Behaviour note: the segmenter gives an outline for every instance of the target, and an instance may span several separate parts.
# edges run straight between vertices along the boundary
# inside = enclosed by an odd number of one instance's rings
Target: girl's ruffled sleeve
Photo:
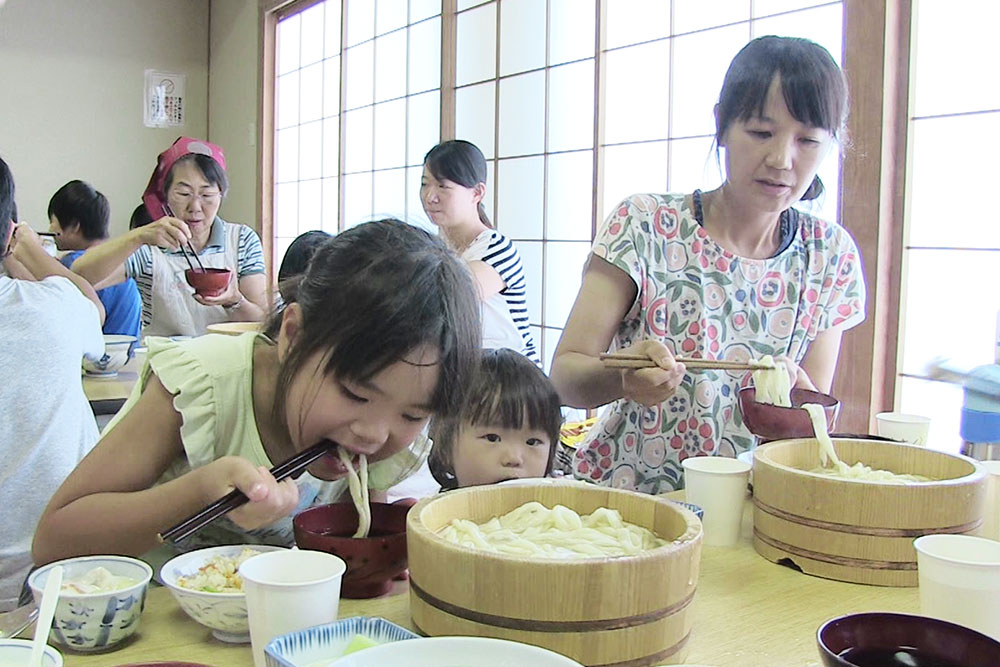
[[[220,440],[217,436],[217,417],[215,389],[209,376],[200,362],[189,350],[167,339],[148,338],[148,370],[144,369],[144,385],[148,378],[148,373],[154,373],[167,391],[173,395],[173,406],[182,418],[180,433],[190,467],[195,468],[208,464],[228,452],[215,452],[215,446]]]

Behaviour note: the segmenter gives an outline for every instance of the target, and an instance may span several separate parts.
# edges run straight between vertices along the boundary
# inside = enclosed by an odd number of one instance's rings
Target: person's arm
[[[497,294],[507,286],[505,282],[497,270],[482,260],[475,260],[467,263],[470,270],[477,284],[480,299],[484,301]]]
[[[799,377],[795,385],[807,388],[813,388],[824,393],[829,393],[832,386],[841,344],[843,332],[843,328],[834,328],[819,333],[811,343],[800,365]]]
[[[50,276],[62,276],[71,281],[80,291],[84,296],[94,303],[97,308],[100,322],[103,326],[106,314],[104,307],[92,285],[86,280],[72,272],[45,251],[36,232],[26,223],[22,222],[15,227],[11,243],[11,257],[23,270],[32,276],[34,280],[40,281]]]
[[[262,526],[290,513],[298,502],[298,491],[291,478],[278,484],[265,468],[258,468],[240,457],[224,457],[164,484],[156,485],[157,480],[177,458],[185,456],[180,436],[181,415],[173,409],[173,397],[155,376],[151,376],[142,394],[127,414],[105,434],[88,456],[73,471],[50,501],[36,529],[32,550],[35,564],[41,564],[68,557],[85,554],[114,553],[137,556],[157,546],[157,534],[237,488],[253,500],[227,515],[242,527],[250,528]]]
[[[93,284],[101,288],[122,282],[126,279],[124,264],[129,257],[143,245],[155,245],[176,250],[182,244],[187,242],[191,237],[190,231],[186,223],[176,218],[164,217],[149,224],[135,229],[90,248],[73,263],[72,271],[80,275]]]
[[[637,295],[637,286],[625,272],[595,255],[590,256],[582,285],[556,350],[551,372],[551,379],[565,404],[575,407],[588,408],[606,404],[623,396],[646,405],[657,405],[674,393],[684,375],[684,365],[675,363],[669,350],[659,341],[643,340],[627,348],[628,352],[645,354],[658,363],[659,367],[635,370],[605,369],[598,355],[607,351],[615,334]]]

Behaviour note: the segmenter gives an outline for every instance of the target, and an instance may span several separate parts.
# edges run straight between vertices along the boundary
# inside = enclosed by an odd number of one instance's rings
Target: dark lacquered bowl
[[[756,402],[755,387],[746,387],[739,391],[738,400],[743,420],[750,432],[764,440],[772,440],[814,437],[812,423],[807,412],[798,408],[805,403],[816,403],[824,406],[827,422],[828,432],[832,432],[839,414],[840,402],[835,398],[826,394],[799,388],[792,388],[790,396],[793,407],[784,407]]]
[[[300,548],[322,551],[336,555],[345,561],[347,569],[342,581],[341,594],[347,598],[370,598],[389,592],[393,579],[405,571],[407,567],[406,516],[411,506],[404,504],[389,504],[372,502],[372,524],[369,538],[351,538],[358,526],[358,513],[353,503],[339,503],[314,507],[299,514],[292,520],[296,545]]]
[[[826,667],[908,667],[912,666],[967,667],[995,667],[1000,664],[1000,642],[963,626],[923,616],[882,612],[849,614],[827,621],[818,630],[817,639],[823,663]]]
[[[227,268],[206,268],[204,269],[189,269],[185,270],[185,276],[188,284],[192,286],[197,294],[204,296],[212,297],[217,296],[223,293],[228,285],[232,274],[231,270]]]

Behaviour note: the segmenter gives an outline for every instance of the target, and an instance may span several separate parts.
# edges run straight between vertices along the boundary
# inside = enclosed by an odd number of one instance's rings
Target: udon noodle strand
[[[369,499],[367,457],[363,454],[359,454],[359,471],[355,470],[350,454],[343,447],[338,447],[337,451],[340,459],[347,469],[348,473],[348,483],[351,496],[357,510],[359,518],[359,523],[357,531],[352,537],[356,538],[363,538],[368,536],[371,523],[371,511]]]
[[[809,413],[815,436],[820,444],[820,466],[810,471],[814,473],[830,476],[867,481],[900,484],[930,481],[927,477],[917,475],[896,473],[886,470],[875,470],[859,461],[852,465],[847,464],[840,460],[834,449],[832,441],[829,437],[824,407],[817,404],[804,404],[800,407]]]
[[[601,507],[589,515],[582,516],[562,505],[555,505],[552,510],[537,502],[529,502],[500,517],[495,517],[482,524],[463,519],[455,519],[438,532],[443,538],[453,543],[489,552],[514,556],[565,559],[634,555],[667,544],[666,540],[659,538],[648,529],[623,521],[619,511]]]
[[[768,364],[774,367],[769,369],[762,369],[753,371],[753,379],[755,387],[755,400],[759,403],[771,404],[782,407],[792,407],[790,397],[791,389],[789,376],[783,364],[776,363],[771,355],[766,355],[759,360],[760,364]]]

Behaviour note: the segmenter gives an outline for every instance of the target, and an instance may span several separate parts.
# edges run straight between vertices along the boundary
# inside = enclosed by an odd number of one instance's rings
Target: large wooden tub
[[[836,454],[848,465],[860,461],[873,468],[925,476],[937,481],[904,485],[833,478],[808,472],[819,465],[819,443],[814,439],[781,440],[763,445],[755,450],[753,474],[754,506],[754,548],[768,560],[792,564],[808,574],[844,581],[891,586],[917,586],[917,557],[912,542],[918,536],[933,533],[978,533],[983,520],[985,496],[985,473],[974,460],[913,445],[868,440],[833,438]]]
[[[700,521],[688,510],[663,498],[583,484],[539,484],[527,485],[498,485],[458,490],[420,501],[409,513],[407,530],[411,596],[410,608],[414,624],[424,635],[470,635],[510,639],[551,649],[589,666],[644,666],[683,662],[685,644],[692,629],[689,610],[697,584],[702,534]],[[455,518],[466,518],[481,523],[535,499],[549,508],[559,503],[585,515],[603,506],[619,510],[624,520],[647,528],[672,543],[636,556],[574,560],[534,559],[485,553],[445,541],[435,533]]]

